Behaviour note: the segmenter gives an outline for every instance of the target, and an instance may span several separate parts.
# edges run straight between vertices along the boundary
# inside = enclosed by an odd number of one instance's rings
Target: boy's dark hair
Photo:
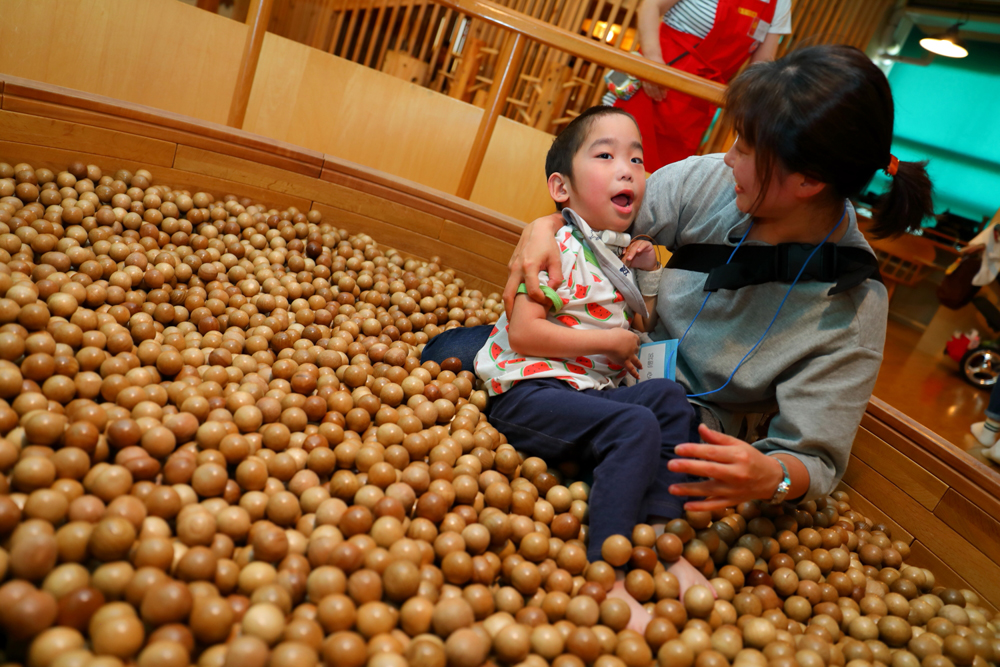
[[[572,162],[573,158],[582,145],[591,127],[597,118],[608,115],[616,114],[625,116],[636,122],[630,113],[618,108],[606,106],[594,106],[586,110],[568,124],[554,140],[547,154],[545,164],[546,179],[554,173],[560,173],[572,179]]]
[[[725,96],[725,107],[742,139],[755,151],[760,193],[756,206],[764,199],[775,165],[828,184],[837,198],[858,196],[876,172],[889,166],[894,116],[892,94],[886,77],[862,51],[849,46],[826,45],[799,49],[776,61],[753,65],[731,82]],[[894,235],[919,226],[922,219],[932,213],[931,185],[924,167],[926,163],[900,162],[897,173],[879,206],[873,233],[878,237]]]

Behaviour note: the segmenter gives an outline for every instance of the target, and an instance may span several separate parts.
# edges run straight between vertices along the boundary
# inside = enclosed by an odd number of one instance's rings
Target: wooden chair
[[[868,238],[869,242],[878,257],[880,270],[891,301],[896,285],[913,286],[920,282],[935,265],[935,246],[932,240],[908,234],[896,238],[882,239]]]

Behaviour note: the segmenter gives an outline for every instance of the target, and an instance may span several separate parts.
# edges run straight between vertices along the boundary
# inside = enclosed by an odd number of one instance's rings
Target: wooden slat
[[[954,489],[949,489],[933,512],[936,516],[980,549],[995,562],[1000,564],[1000,523]]]
[[[982,552],[936,516],[927,510],[887,479],[858,458],[853,456],[843,479],[845,483],[853,488],[872,489],[878,494],[879,505],[890,509],[893,519],[920,541],[935,548],[937,556],[951,567],[961,572],[976,589],[994,604],[1000,603],[1000,567]]]
[[[176,144],[148,137],[52,119],[0,110],[0,136],[17,140],[22,143],[107,155],[111,157],[144,162],[150,165],[172,167]]]
[[[619,49],[603,46],[586,37],[557,30],[547,23],[509,10],[488,0],[440,0],[446,6],[525,35],[533,40],[553,46],[569,54],[631,73],[641,79],[646,80],[719,104],[726,86],[671,68],[662,66],[640,57],[625,53]]]
[[[463,213],[461,208],[448,206],[448,202],[439,203],[449,196],[442,193],[432,193],[436,196],[423,197],[418,194],[409,194],[414,191],[404,187],[396,188],[376,182],[362,180],[345,172],[324,170],[323,179],[350,189],[392,201],[440,218],[459,224],[462,228],[486,234],[502,243],[516,244],[520,233],[510,231],[499,225],[491,218]]]
[[[503,67],[502,72],[494,77],[485,111],[482,117],[457,190],[458,196],[467,199],[471,197],[498,118],[505,104],[516,77],[515,73],[519,67],[526,41],[523,35],[514,33],[505,45]]]
[[[841,481],[837,488],[847,492],[850,497],[849,503],[854,510],[859,512],[876,523],[883,523],[890,527],[893,540],[901,540],[909,544],[913,542],[913,536],[874,503],[864,496],[860,491]]]
[[[98,127],[195,147],[232,155],[309,176],[319,177],[322,165],[313,164],[314,152],[309,151],[302,154],[307,161],[302,161],[274,152],[260,150],[229,141],[217,139],[198,133],[166,127],[147,121],[128,119],[99,112],[64,105],[7,95],[0,104],[3,109],[29,115],[62,120],[73,124]]]
[[[910,545],[911,552],[905,563],[930,570],[934,576],[936,585],[959,589],[966,588],[975,592],[979,595],[981,603],[980,605],[995,614],[998,606],[995,601],[991,603],[991,601],[979,591],[962,576],[944,562],[923,542],[916,541]]]
[[[198,120],[189,116],[76,90],[11,76],[0,73],[0,79],[5,80],[5,101],[8,95],[102,113],[128,120],[139,121],[196,134],[254,149],[287,157],[321,167],[323,162],[322,153],[285,142],[273,140],[262,136],[234,129],[221,124]]]
[[[506,265],[513,253],[515,244],[502,242],[488,234],[473,230],[463,225],[458,224],[446,220],[443,226],[439,237],[441,241],[452,245],[465,248],[496,262]]]
[[[229,112],[227,124],[232,127],[242,128],[243,124],[269,19],[271,14],[272,0],[251,0],[247,21],[247,32],[241,61],[237,76],[236,83]]]
[[[851,453],[882,473],[891,481],[932,512],[948,488],[948,485],[876,436],[863,428],[859,428]]]
[[[325,218],[345,227],[348,231],[363,232],[370,235],[382,244],[395,248],[403,252],[427,259],[433,256],[441,256],[445,265],[467,274],[480,277],[491,286],[491,291],[499,291],[499,285],[505,281],[507,273],[506,265],[491,261],[459,247],[444,244],[439,240],[390,223],[353,212],[318,203],[312,207],[320,211]]]
[[[218,196],[234,193],[249,197],[261,203],[278,208],[296,207],[302,210],[308,210],[311,203],[309,199],[262,188],[238,181],[218,178],[176,169],[158,167],[151,170],[154,184],[162,183],[176,188],[210,192]],[[82,161],[99,166],[103,171],[112,173],[122,168],[134,171],[149,166],[147,162],[129,160],[101,155],[0,140],[0,160],[12,162],[27,162],[36,168],[46,167],[59,172],[75,161]]]

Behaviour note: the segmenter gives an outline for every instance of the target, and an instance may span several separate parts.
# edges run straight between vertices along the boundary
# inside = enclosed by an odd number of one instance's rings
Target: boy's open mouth
[[[619,193],[611,198],[612,203],[618,207],[624,209],[630,209],[634,196],[631,191],[624,191]]]

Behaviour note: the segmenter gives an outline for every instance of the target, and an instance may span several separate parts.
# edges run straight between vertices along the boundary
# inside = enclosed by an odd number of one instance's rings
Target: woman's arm
[[[750,58],[751,65],[761,62],[765,62],[774,61],[780,41],[781,35],[773,33],[769,33]]]
[[[555,289],[563,282],[560,254],[554,235],[564,224],[561,214],[555,213],[537,219],[526,226],[508,263],[509,275],[503,293],[503,300],[508,317],[512,314],[515,297],[521,284],[525,284],[529,299],[541,304],[549,303],[539,284],[538,275],[541,270],[547,271],[549,278],[548,286]]]
[[[831,493],[846,469],[852,444],[872,391],[881,361],[882,340],[875,331],[861,331],[860,337],[853,337],[839,349],[804,360],[777,378],[776,396],[779,412],[770,422],[767,436],[753,445],[700,427],[705,444],[681,444],[675,453],[692,459],[670,461],[670,470],[710,477],[709,481],[675,486],[671,491],[677,495],[711,495],[707,500],[688,503],[685,508],[702,510],[754,499],[770,499],[777,485],[780,466],[769,460],[778,457],[788,466],[792,484],[788,498],[815,498]],[[860,317],[862,328],[878,326],[877,318]],[[885,314],[880,319],[883,335]]]
[[[663,17],[679,0],[642,0],[636,12],[637,31],[642,54],[646,59],[665,65],[662,55],[659,38],[660,27]],[[643,87],[650,98],[656,101],[661,101],[665,94],[666,88],[644,80]]]

